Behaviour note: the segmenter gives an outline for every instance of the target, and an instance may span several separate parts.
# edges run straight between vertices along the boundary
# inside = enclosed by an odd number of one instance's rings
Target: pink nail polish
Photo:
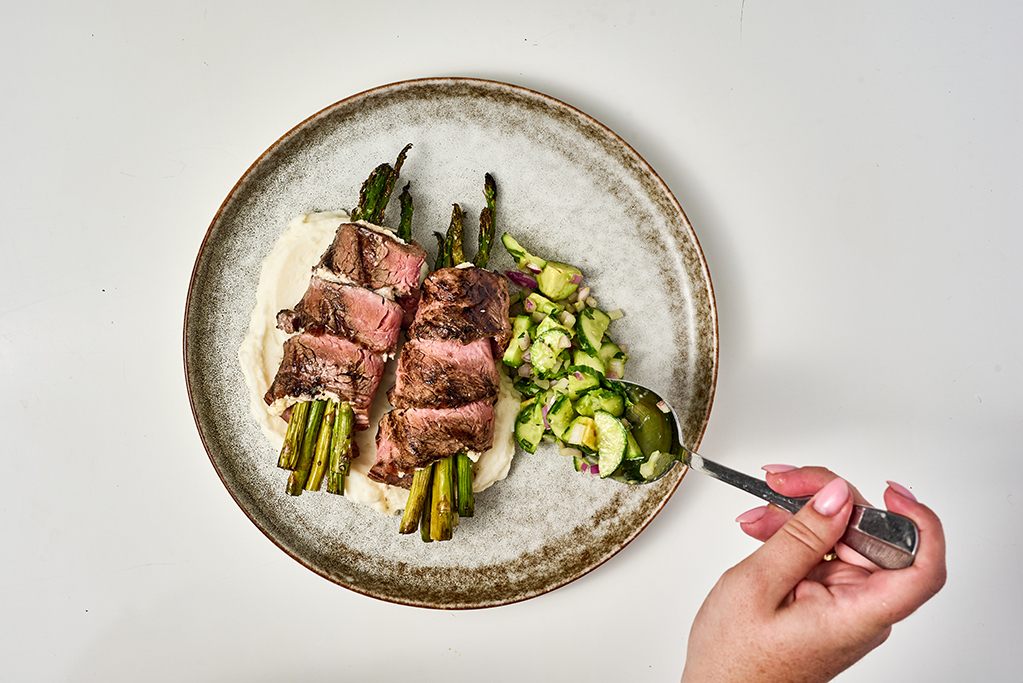
[[[738,516],[735,521],[742,524],[753,523],[762,519],[768,510],[768,506],[764,505],[747,511]]]
[[[887,481],[887,483],[891,489],[901,496],[914,502],[918,502],[917,499],[909,489],[902,485],[892,481]]]
[[[850,497],[850,491],[846,482],[840,478],[835,478],[817,492],[813,499],[813,506],[816,511],[821,514],[828,517],[835,515],[843,506]]]
[[[771,474],[780,474],[793,471],[797,469],[797,467],[783,464],[769,464],[762,467],[763,470]]]

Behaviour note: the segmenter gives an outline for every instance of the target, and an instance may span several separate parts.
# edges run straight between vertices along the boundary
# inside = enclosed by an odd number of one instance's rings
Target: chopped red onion
[[[536,305],[533,300],[526,298],[523,303],[524,307],[527,312],[532,312],[536,309]]]
[[[576,273],[571,276],[568,280],[569,283],[578,285],[582,281],[582,277],[581,273]]]
[[[544,270],[531,262],[526,264],[528,269],[535,274],[539,274]]]
[[[521,287],[526,288],[533,289],[537,288],[538,284],[535,279],[521,272],[506,270],[505,274],[511,282]]]
[[[525,363],[519,367],[518,372],[519,377],[528,377],[532,372],[532,367],[529,363]]]
[[[518,339],[518,344],[523,351],[524,351],[530,347],[530,340],[527,333]]]
[[[569,349],[572,345],[571,339],[566,335],[562,335],[558,341],[558,345],[560,349]]]
[[[662,400],[656,403],[656,405],[661,412],[665,413],[669,413],[671,410],[667,403]]]
[[[584,379],[583,374],[579,371],[574,371],[573,375],[578,381],[582,381]]]
[[[543,422],[545,429],[552,429],[548,421],[547,417],[550,405],[546,404],[542,408],[541,413],[542,411]]]

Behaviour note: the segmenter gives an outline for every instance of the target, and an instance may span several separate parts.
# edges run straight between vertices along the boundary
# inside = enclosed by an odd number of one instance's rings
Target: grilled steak
[[[380,357],[349,341],[333,335],[303,332],[288,339],[284,345],[284,357],[273,382],[263,399],[269,406],[283,399],[308,399],[330,394],[350,403],[355,414],[355,429],[366,429],[369,424],[369,409],[378,388],[384,369],[384,362]]]
[[[409,337],[424,339],[456,340],[464,344],[483,338],[491,338],[503,350],[512,336],[508,314],[509,300],[507,281],[500,275],[483,269],[473,268],[445,268],[432,272],[422,285],[422,299],[409,333]]]
[[[369,476],[380,481],[401,481],[415,470],[442,458],[455,454],[465,448],[481,452],[492,447],[494,435],[494,407],[489,401],[479,401],[455,408],[445,409],[421,408],[398,409],[385,414],[380,424],[376,439],[378,451],[377,460]]]
[[[414,339],[406,342],[398,361],[395,386],[388,391],[388,400],[397,408],[451,408],[478,401],[496,401],[499,384],[499,375],[492,356],[489,339],[480,339],[465,345],[457,341],[445,340]]]
[[[320,265],[362,286],[377,290],[386,288],[393,292],[395,299],[401,299],[412,295],[418,287],[423,266],[426,259],[426,252],[416,243],[404,244],[393,237],[359,223],[345,223],[340,225],[333,242],[323,255]]]
[[[277,317],[277,326],[285,332],[292,333],[305,329],[320,327],[331,333],[345,338],[374,353],[385,354],[395,354],[403,313],[400,305],[370,290],[357,285],[331,282],[314,275],[305,294],[293,310],[282,310]]]

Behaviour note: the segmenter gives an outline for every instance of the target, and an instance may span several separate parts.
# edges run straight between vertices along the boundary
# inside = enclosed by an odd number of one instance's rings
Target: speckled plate
[[[684,476],[680,466],[654,485],[634,487],[579,474],[548,445],[532,455],[518,452],[509,477],[477,496],[476,515],[458,525],[453,542],[422,544],[417,535],[399,536],[396,520],[338,497],[318,493],[289,498],[273,451],[249,413],[248,395],[237,357],[254,303],[261,262],[295,213],[353,207],[365,175],[380,162],[392,160],[406,142],[414,144],[402,171],[402,182],[411,181],[416,204],[414,234],[427,249],[436,248],[430,232],[447,228],[453,201],[475,216],[482,207],[483,173],[492,172],[499,186],[497,228],[511,233],[536,253],[580,266],[604,309],[621,308],[627,315],[614,323],[614,337],[630,347],[629,378],[659,388],[683,420],[683,438],[697,447],[709,417],[716,377],[718,344],[715,306],[707,266],[693,230],[674,196],[650,166],[623,140],[586,114],[543,94],[501,83],[459,78],[401,81],[339,101],[296,126],[256,160],[225,199],[199,251],[189,289],[184,328],[184,355],[188,390],[197,426],[215,469],[232,497],[264,534],[297,561],[331,581],[368,596],[414,606],[459,609],[495,606],[539,596],[578,578],[602,564],[636,537],[664,506]],[[512,267],[506,252],[496,247],[491,268]]]

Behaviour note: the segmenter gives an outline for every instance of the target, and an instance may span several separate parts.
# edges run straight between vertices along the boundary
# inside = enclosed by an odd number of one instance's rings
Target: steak
[[[503,276],[483,269],[471,268],[447,268],[436,270],[427,277],[422,286],[422,299],[409,333],[410,337],[423,339],[456,340],[463,344],[486,338],[493,339],[500,349],[506,347],[511,337],[511,328],[508,315],[509,299],[507,282]]]
[[[326,394],[350,403],[355,414],[355,429],[366,429],[369,424],[369,410],[381,380],[385,364],[381,357],[345,339],[329,334],[303,332],[288,339],[284,345],[284,357],[275,377],[264,397],[266,403],[270,406],[283,399],[315,399]]]
[[[302,330],[320,327],[333,334],[349,340],[375,353],[393,355],[397,348],[398,337],[404,312],[400,305],[370,290],[357,285],[332,282],[313,275],[305,294],[293,310],[282,310],[277,317],[277,326],[285,332],[292,333]]]
[[[492,354],[489,339],[480,339],[465,345],[458,341],[446,340],[412,339],[406,342],[398,361],[395,385],[387,392],[390,403],[397,408],[451,408],[479,401],[496,401],[500,378]]]
[[[360,285],[374,290],[389,289],[396,300],[413,295],[419,284],[427,254],[421,246],[414,242],[405,244],[390,235],[373,229],[363,223],[344,223],[339,226],[333,242],[323,255],[319,265]]]
[[[377,459],[369,476],[379,481],[403,481],[416,469],[424,467],[437,460],[456,454],[465,448],[480,452],[492,447],[494,435],[494,407],[489,401],[479,401],[454,408],[445,409],[427,408],[396,409],[385,414],[381,421],[377,435]]]

